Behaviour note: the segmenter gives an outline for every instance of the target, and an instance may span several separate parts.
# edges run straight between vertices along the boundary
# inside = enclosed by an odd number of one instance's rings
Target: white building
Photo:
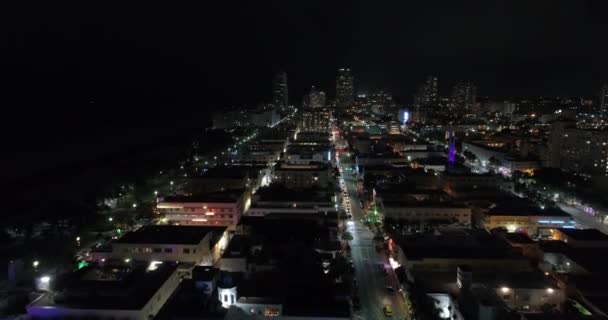
[[[157,203],[157,208],[160,214],[171,224],[208,226],[224,226],[232,229],[238,224],[243,212],[249,205],[249,198],[243,193],[233,196],[226,192],[209,195],[205,195],[194,197],[171,197],[165,198]]]
[[[176,265],[169,263],[155,263],[148,266],[136,266],[124,264],[101,267],[88,267],[77,271],[70,275],[70,281],[66,281],[58,291],[43,293],[26,307],[28,317],[35,319],[112,319],[145,320],[153,318],[163,306],[180,283],[180,279]]]
[[[91,256],[95,261],[103,262],[111,260],[138,261],[176,261],[193,263],[199,265],[212,265],[218,261],[228,242],[228,234],[225,227],[172,226],[149,225],[127,234],[112,243],[110,248],[100,248],[92,251]]]

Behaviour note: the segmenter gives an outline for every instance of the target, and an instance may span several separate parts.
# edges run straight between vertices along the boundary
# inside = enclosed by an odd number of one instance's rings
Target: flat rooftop
[[[176,270],[177,264],[166,262],[158,265],[155,270],[149,270],[147,265],[134,266],[124,265],[97,267],[98,266],[87,267],[57,279],[56,293],[47,293],[31,303],[32,307],[50,308],[101,309],[136,310],[141,309]]]
[[[551,207],[543,209],[533,202],[527,199],[513,197],[505,197],[494,202],[487,213],[487,215],[494,216],[540,216],[563,217],[570,217],[570,215],[564,211],[556,207]]]
[[[312,162],[309,164],[290,164],[282,163],[276,167],[275,168],[275,172],[278,171],[323,171],[328,169],[328,166],[326,164],[318,162]]]
[[[136,231],[130,232],[113,242],[116,243],[141,244],[192,244],[192,245],[200,243],[204,237],[210,233],[214,233],[218,240],[227,227],[188,226],[151,225],[142,227]]]
[[[579,241],[604,241],[608,242],[608,235],[605,234],[596,229],[570,229],[560,228],[559,231],[564,234],[573,239]]]
[[[328,192],[320,191],[317,189],[304,189],[295,191],[278,184],[273,184],[267,187],[259,188],[256,192],[257,202],[331,202],[331,196],[333,195]]]
[[[430,234],[406,236],[398,241],[404,253],[409,260],[419,260],[427,258],[443,258],[466,259],[526,259],[513,248],[505,241],[482,230],[472,230],[465,234],[456,234],[434,235]]]
[[[536,243],[535,241],[530,238],[527,234],[514,232],[510,232],[505,234],[505,239],[511,243],[520,244],[532,244]]]
[[[247,170],[242,170],[244,168],[238,167],[215,166],[217,167],[212,167],[207,170],[200,178],[211,178],[218,179],[216,178],[229,179],[243,179],[247,177]]]
[[[214,192],[201,194],[197,195],[187,196],[168,196],[163,198],[159,203],[165,202],[166,203],[174,202],[189,203],[233,203],[237,201],[243,194],[245,190],[243,189],[232,189],[221,192]]]

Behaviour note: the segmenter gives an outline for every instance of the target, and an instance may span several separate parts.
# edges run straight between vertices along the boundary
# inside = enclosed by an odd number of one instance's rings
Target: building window
[[[269,317],[274,317],[279,316],[279,310],[278,308],[266,307],[264,311],[264,316]]]
[[[228,295],[224,295],[224,302],[227,302],[228,300]]]
[[[164,251],[166,253],[172,253],[173,251],[173,249],[171,248],[165,248]]]
[[[153,252],[156,253],[161,253],[162,252],[161,248],[153,248]]]
[[[183,251],[183,253],[188,254],[190,253],[190,249],[188,248],[184,248]]]

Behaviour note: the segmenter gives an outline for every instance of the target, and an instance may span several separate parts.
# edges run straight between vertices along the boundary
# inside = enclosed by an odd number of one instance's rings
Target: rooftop
[[[525,259],[521,255],[503,240],[482,230],[472,230],[465,234],[446,234],[438,235],[428,234],[408,236],[402,238],[399,242],[402,249],[408,260],[418,260],[428,258],[449,258],[460,259],[464,258],[473,259]]]
[[[561,228],[557,229],[562,233],[575,240],[580,241],[608,241],[608,235],[605,234],[596,229],[569,229]]]
[[[166,202],[164,203],[171,202],[194,203],[233,203],[237,201],[244,193],[244,189],[232,189],[221,192],[214,192],[201,194],[197,195],[187,196],[172,196],[164,197],[159,203]]]
[[[219,274],[220,270],[215,268],[211,266],[195,266],[192,271],[192,277],[194,281],[210,281],[215,278]]]
[[[272,184],[272,185],[258,189],[255,194],[259,202],[270,202],[274,201],[283,202],[287,201],[292,202],[331,202],[331,196],[329,193],[317,190],[318,189],[304,189],[295,191],[278,184]]]
[[[505,197],[496,201],[491,205],[487,215],[494,216],[540,216],[563,217],[570,217],[570,215],[564,211],[556,207],[550,207],[543,209],[533,202],[527,199],[514,197],[508,196],[510,197]]]
[[[510,232],[505,234],[505,239],[511,243],[522,244],[531,244],[536,243],[535,241],[530,238],[527,234],[514,232]]]
[[[173,273],[177,267],[175,263],[161,263],[152,271],[146,265],[136,266],[119,265],[121,266],[86,267],[68,275],[57,279],[56,293],[52,294],[48,293],[34,301],[30,306],[46,308],[58,307],[84,309],[108,309],[137,310],[142,308]]]
[[[237,167],[233,167],[218,166],[210,168],[203,174],[201,178],[212,178],[235,179],[243,179],[247,177],[247,170],[242,170],[245,168]]]
[[[122,237],[115,241],[115,243],[146,244],[199,244],[208,233],[213,233],[218,240],[226,229],[226,227],[187,226],[149,225],[132,232],[127,233]]]

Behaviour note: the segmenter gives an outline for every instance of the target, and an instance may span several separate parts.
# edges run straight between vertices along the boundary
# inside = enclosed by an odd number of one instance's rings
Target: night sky
[[[115,151],[190,127],[208,125],[210,110],[233,105],[252,105],[270,98],[272,74],[280,69],[288,71],[291,99],[299,98],[313,85],[319,86],[333,96],[336,67],[349,66],[354,70],[358,90],[364,92],[374,88],[387,88],[403,102],[407,102],[426,74],[438,74],[442,92],[446,94],[451,83],[460,79],[476,81],[481,95],[594,95],[608,78],[608,6],[605,1],[501,0],[497,1],[406,1],[392,2],[370,1],[326,1],[321,4],[311,1],[260,1],[186,4],[179,2],[152,3],[79,1],[72,3],[48,1],[4,3],[0,9],[2,43],[0,81],[5,159],[13,176],[22,176],[26,166],[35,171],[53,167],[57,163],[73,161]]]

